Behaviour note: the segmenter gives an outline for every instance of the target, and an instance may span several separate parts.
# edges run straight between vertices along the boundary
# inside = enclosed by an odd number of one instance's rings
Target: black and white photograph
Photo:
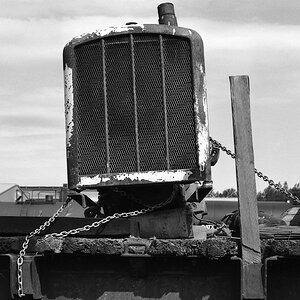
[[[0,284],[0,300],[22,299],[69,300],[128,299],[197,299],[201,300],[226,299],[299,299],[300,291],[300,69],[300,5],[299,1],[265,0],[188,0],[184,1],[140,0],[0,0]]]

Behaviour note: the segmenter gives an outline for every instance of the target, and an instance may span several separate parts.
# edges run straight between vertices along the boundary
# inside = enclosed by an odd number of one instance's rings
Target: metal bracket
[[[254,263],[248,264],[244,262],[242,265],[242,299],[265,299],[265,295],[264,291],[263,280],[264,273],[263,272],[263,265],[260,263]]]
[[[150,241],[148,240],[141,241],[140,239],[138,240],[133,239],[129,239],[125,242],[124,243],[124,254],[121,256],[151,256],[147,254],[146,254],[148,250],[150,245]]]
[[[0,259],[5,259],[8,261],[3,264],[8,266],[4,268],[7,270],[9,270],[9,278],[6,278],[9,283],[11,298],[14,298],[14,294],[17,294],[17,255],[11,254],[0,254]]]
[[[97,206],[97,204],[91,199],[86,195],[84,194],[79,193],[73,190],[69,190],[67,195],[68,197],[69,198],[75,201],[84,208],[88,207]]]
[[[268,300],[279,299],[289,299],[294,300],[299,299],[300,291],[300,258],[296,256],[284,255],[275,255],[277,256],[272,256],[265,259],[265,291]]]
[[[264,269],[265,275],[265,293],[267,296],[267,289],[269,277],[268,274],[268,265],[269,261],[277,261],[279,257],[277,256],[271,256],[273,257],[269,257],[265,259],[265,271]]]
[[[212,144],[211,149],[210,156],[210,160],[211,166],[217,165],[215,164],[218,162],[220,155],[220,149],[214,146],[214,144]]]
[[[230,258],[232,260],[236,260],[240,262],[241,274],[240,278],[241,278],[240,284],[241,288],[241,300],[249,299],[264,300],[265,298],[265,291],[263,283],[264,283],[263,278],[264,280],[265,273],[263,268],[263,264],[259,263],[255,264],[247,264],[239,257],[235,256]]]
[[[33,299],[39,299],[42,297],[41,290],[41,286],[38,272],[37,269],[35,258],[42,255],[35,255],[33,256],[25,256],[22,268],[23,272],[23,287],[25,295],[33,295]],[[12,299],[18,293],[17,288],[17,255],[13,254],[1,254],[0,257],[7,258],[7,268],[9,271],[9,278],[10,292]]]

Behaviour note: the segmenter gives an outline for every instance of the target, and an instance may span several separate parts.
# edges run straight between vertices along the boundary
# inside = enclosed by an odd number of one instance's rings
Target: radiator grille
[[[193,87],[190,43],[188,39],[166,35],[150,34],[127,35],[105,38],[81,45],[75,47],[74,89],[75,113],[77,119],[78,153],[79,175],[83,175],[176,169],[189,169],[197,167],[194,118]]]

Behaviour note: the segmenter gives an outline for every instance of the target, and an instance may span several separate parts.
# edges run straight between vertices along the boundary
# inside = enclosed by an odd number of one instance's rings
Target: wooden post
[[[261,268],[261,261],[260,240],[258,222],[258,214],[254,166],[254,161],[252,137],[250,106],[250,99],[249,76],[231,76],[230,81],[231,99],[234,136],[237,184],[239,204],[241,241],[241,245],[243,264],[243,276],[242,299],[264,299],[262,281],[260,272]]]

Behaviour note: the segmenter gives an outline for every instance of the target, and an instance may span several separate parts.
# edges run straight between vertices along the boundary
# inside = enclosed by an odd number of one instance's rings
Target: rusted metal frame
[[[135,131],[136,154],[137,171],[139,172],[140,170],[140,159],[139,142],[138,123],[138,117],[137,104],[136,85],[135,66],[134,46],[133,36],[134,35],[130,34],[130,41],[131,55],[131,59],[132,73],[133,87],[132,85],[133,90],[134,110]]]
[[[122,185],[140,184],[159,183],[168,183],[177,182],[190,183],[195,181],[199,181],[200,173],[199,175],[199,170],[185,169],[181,170],[153,171],[141,172],[121,173],[113,174],[100,174],[93,176],[81,176],[79,183],[77,185],[78,188],[94,188],[103,186],[110,186],[115,184]]]
[[[74,38],[65,47],[76,47],[77,45],[81,45],[85,43],[91,42],[100,38],[111,36],[121,35],[125,35],[139,33],[143,33],[164,34],[188,38],[192,39],[197,36],[199,37],[198,33],[194,30],[181,27],[165,25],[149,24],[140,24],[132,25],[132,24],[127,26],[115,27],[104,28],[103,30],[99,30],[86,34],[81,35]]]
[[[210,164],[207,163],[209,156],[210,149],[209,144],[208,119],[208,108],[207,101],[205,65],[204,59],[203,42],[201,36],[198,35],[198,33],[191,32],[190,38],[191,52],[193,83],[194,107],[194,116],[196,139],[197,155],[198,155],[197,159],[199,167],[201,178],[202,176],[206,177],[206,180],[210,180],[210,172],[211,174]]]
[[[66,139],[67,165],[68,178],[68,182],[69,188],[75,188],[77,184],[79,176],[78,165],[78,140],[76,132],[77,130],[77,118],[74,118],[75,112],[75,100],[73,87],[73,83],[76,77],[73,71],[75,63],[75,59],[74,50],[75,44],[70,43],[65,47],[63,52],[64,70],[64,83],[65,105],[65,111]]]
[[[104,105],[105,123],[105,127],[106,147],[106,157],[107,173],[110,173],[110,151],[109,144],[108,125],[108,111],[107,94],[106,75],[105,69],[106,71],[105,52],[105,43],[104,39],[101,39],[102,53],[102,65],[103,85]]]
[[[192,58],[192,66],[194,90],[194,104],[196,128],[197,141],[198,159],[200,168],[179,171],[184,172],[187,174],[183,176],[178,180],[186,183],[206,179],[210,176],[210,164],[205,164],[209,155],[209,146],[207,126],[207,109],[205,85],[204,62],[202,49],[203,45],[202,40],[198,33],[190,29],[164,25],[145,25],[132,25],[124,27],[112,27],[102,31],[98,31],[75,38],[66,46],[74,57],[74,47],[95,40],[109,36],[134,34],[137,33],[143,33],[166,34],[189,39],[191,44]],[[166,180],[164,180],[164,176],[160,176],[159,172],[157,181],[152,181],[136,182],[132,183],[131,181],[126,179],[124,183],[116,178],[125,175],[129,177],[135,176],[135,173],[109,174],[104,174],[81,176],[73,170],[72,174],[76,175],[70,185],[70,188],[82,189],[89,188],[95,188],[103,186],[109,186],[109,180],[111,184],[137,184],[161,182],[172,182],[177,181],[172,179],[173,175],[170,176],[171,173],[175,173],[179,170],[170,170],[170,175],[166,174]],[[148,172],[139,172],[144,179]],[[74,157],[77,160],[73,163],[75,166],[78,158]],[[73,156],[75,156],[77,150],[75,149]],[[98,179],[93,181],[92,179],[98,177]],[[73,68],[74,62],[71,65]],[[205,123],[201,124],[202,120]],[[90,183],[86,184],[87,180]]]
[[[161,65],[162,85],[163,107],[164,105],[164,117],[165,137],[165,142],[166,158],[166,162],[167,170],[171,169],[170,168],[170,162],[169,147],[168,130],[168,126],[167,107],[166,91],[165,72],[164,56],[163,41],[162,36],[160,33],[159,37],[160,51]]]

